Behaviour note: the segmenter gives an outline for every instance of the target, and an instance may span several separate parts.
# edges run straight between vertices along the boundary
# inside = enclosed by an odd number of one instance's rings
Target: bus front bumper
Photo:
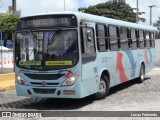
[[[16,83],[16,91],[18,96],[36,97],[47,98],[81,98],[86,97],[83,94],[82,89],[83,87],[82,88],[82,83],[80,82],[78,82],[71,86],[67,86],[55,87],[40,87],[30,86],[22,85],[17,82]]]

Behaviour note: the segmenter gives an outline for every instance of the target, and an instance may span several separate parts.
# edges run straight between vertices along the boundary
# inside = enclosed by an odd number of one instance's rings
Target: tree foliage
[[[16,26],[17,20],[18,22],[18,17],[16,16],[4,13],[2,14],[0,14],[0,29],[4,30],[3,31],[3,34],[4,38],[9,39],[11,39],[12,33],[13,33]]]
[[[160,39],[160,38],[160,16],[155,23],[153,25],[155,28],[156,26],[159,31],[157,34],[156,32],[156,39]]]
[[[134,12],[135,8],[130,7],[130,5],[126,4],[127,3],[123,0],[112,0],[114,1],[110,1],[103,3],[98,4],[93,6],[89,6],[88,8],[80,8],[77,10],[85,13],[86,13],[102,16],[110,18],[117,19],[130,22],[136,22],[136,13]],[[138,17],[140,18],[138,19],[144,22],[146,20],[143,18]],[[139,12],[139,15],[143,13],[144,12]]]

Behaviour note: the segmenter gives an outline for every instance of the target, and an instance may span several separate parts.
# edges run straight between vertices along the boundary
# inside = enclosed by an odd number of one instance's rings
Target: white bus
[[[92,95],[97,99],[105,98],[108,94],[111,87],[126,82],[135,78],[139,78],[139,82],[143,82],[146,73],[154,67],[156,59],[155,48],[155,35],[156,27],[141,25],[133,23],[88,14],[76,12],[65,12],[61,13],[47,14],[19,18],[16,30],[15,55],[16,89],[17,95],[22,96],[34,97],[57,98],[81,98]]]

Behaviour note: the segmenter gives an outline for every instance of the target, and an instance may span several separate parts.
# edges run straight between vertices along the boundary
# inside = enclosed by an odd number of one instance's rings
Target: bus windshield
[[[62,69],[66,68],[71,67],[77,64],[78,60],[78,44],[77,31],[75,30],[66,30],[59,29],[55,30],[37,31],[33,31],[29,30],[21,32],[17,32],[16,47],[16,53],[17,51],[16,58],[16,65],[22,68],[32,69],[41,70],[49,70]]]

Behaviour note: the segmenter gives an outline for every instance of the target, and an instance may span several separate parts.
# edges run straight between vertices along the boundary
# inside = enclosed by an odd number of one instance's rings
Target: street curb
[[[0,88],[0,92],[3,92],[7,90],[11,90],[15,89],[15,86],[11,86],[4,88]]]
[[[0,80],[6,80],[11,79],[15,79],[15,73],[7,73],[5,74],[0,74]]]
[[[0,74],[0,92],[7,90],[11,90],[15,88],[15,73],[8,73],[6,74]]]

